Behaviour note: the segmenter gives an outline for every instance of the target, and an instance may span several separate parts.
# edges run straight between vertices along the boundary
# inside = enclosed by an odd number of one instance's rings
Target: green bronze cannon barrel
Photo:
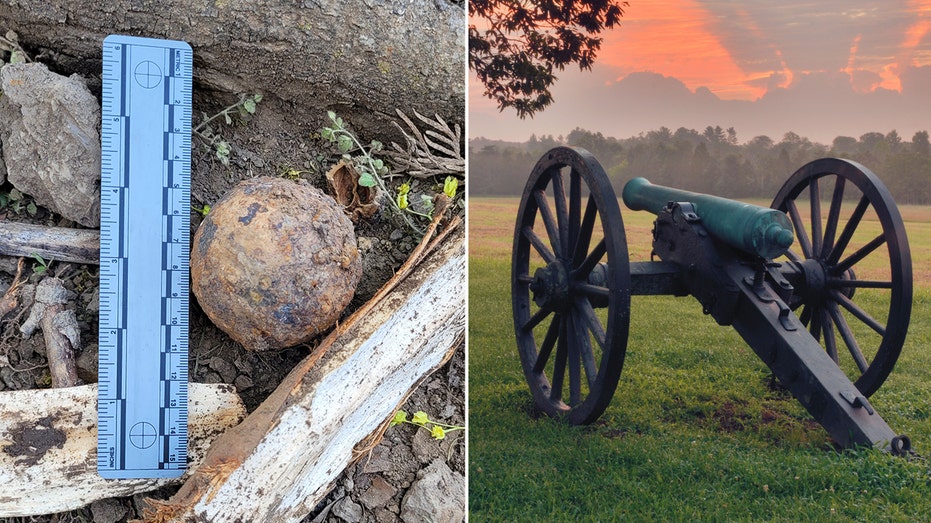
[[[785,253],[791,245],[794,238],[792,226],[787,216],[781,211],[709,195],[680,190],[652,184],[644,178],[639,177],[628,181],[623,190],[623,201],[631,210],[645,210],[658,215],[671,202],[690,202],[694,207],[704,226],[711,235],[730,246],[741,251],[769,259],[775,258]]]

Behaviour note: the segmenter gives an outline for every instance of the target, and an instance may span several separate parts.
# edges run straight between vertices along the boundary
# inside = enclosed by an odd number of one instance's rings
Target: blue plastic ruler
[[[152,478],[181,476],[187,465],[188,345],[191,109],[192,89],[192,49],[185,42],[111,35],[103,43],[102,143],[98,430],[98,473],[105,478]]]

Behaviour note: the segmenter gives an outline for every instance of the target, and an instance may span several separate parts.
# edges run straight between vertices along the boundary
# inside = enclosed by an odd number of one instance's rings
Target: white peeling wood
[[[96,500],[147,492],[172,483],[178,483],[185,478],[163,479],[104,480],[97,474],[97,384],[74,387],[0,392],[0,517],[26,516],[54,513],[80,508]],[[189,454],[191,461],[188,474],[199,465],[211,443],[227,429],[239,423],[245,416],[245,407],[231,386],[190,383],[189,392]]]

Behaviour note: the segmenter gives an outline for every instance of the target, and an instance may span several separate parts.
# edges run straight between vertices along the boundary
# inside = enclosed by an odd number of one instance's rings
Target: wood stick
[[[98,230],[42,226],[5,221],[0,221],[0,255],[32,257],[37,254],[46,260],[55,260],[85,264],[98,264],[100,235]]]
[[[79,508],[100,499],[147,492],[184,479],[160,479],[105,480],[98,475],[96,468],[97,452],[97,384],[69,388],[11,391],[0,392],[0,509],[0,517],[28,516],[60,512]],[[202,461],[210,444],[224,431],[241,421],[245,415],[245,407],[230,385],[191,383],[189,387],[189,454],[191,461],[188,474]]]
[[[379,294],[330,334],[316,351],[298,365],[267,400],[241,424],[225,434],[212,447],[203,465],[192,475],[175,496],[146,519],[153,521],[299,521],[325,496],[334,480],[358,455],[355,450],[366,443],[394,413],[401,401],[418,382],[446,361],[463,338],[465,327],[465,256],[462,230],[458,229],[436,251],[399,281],[389,282]]]

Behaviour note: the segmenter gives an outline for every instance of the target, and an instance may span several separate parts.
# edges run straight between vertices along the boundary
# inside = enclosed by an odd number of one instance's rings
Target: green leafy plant
[[[208,148],[212,148],[218,160],[224,165],[229,165],[229,158],[231,151],[231,146],[210,123],[222,118],[227,126],[233,124],[233,115],[237,114],[242,119],[248,118],[255,113],[257,105],[263,99],[262,94],[242,95],[237,102],[225,108],[211,116],[203,115],[203,121],[191,131],[205,141]]]
[[[465,426],[459,426],[441,423],[429,419],[428,415],[422,411],[415,412],[408,421],[408,415],[403,409],[396,412],[394,417],[390,423],[390,427],[405,423],[414,425],[423,428],[428,431],[434,439],[440,440],[445,438],[447,434],[456,431],[465,430]]]
[[[36,262],[36,264],[33,269],[35,274],[42,274],[46,273],[50,267],[52,260],[47,261],[40,255],[36,253],[32,253],[31,255]]]
[[[384,178],[389,175],[389,170],[382,159],[373,156],[384,149],[383,143],[373,139],[366,147],[347,127],[344,120],[332,111],[327,112],[331,125],[322,129],[320,134],[322,138],[336,145],[344,160],[350,162],[359,174],[358,185],[366,187],[376,187],[386,194],[390,194]],[[411,185],[402,184],[402,188],[407,185],[406,189],[399,189],[397,196],[389,199],[395,212],[403,217],[407,225],[419,234],[423,234],[423,230],[410,218],[409,213],[430,219],[430,215],[416,211],[410,207],[407,196]]]

